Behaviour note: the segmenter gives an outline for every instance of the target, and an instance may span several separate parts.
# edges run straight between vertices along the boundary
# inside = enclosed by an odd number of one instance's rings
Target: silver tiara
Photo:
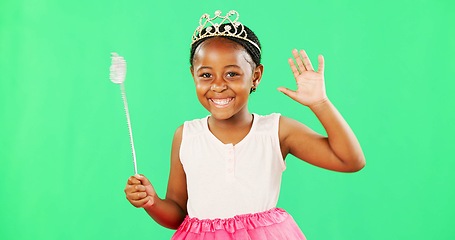
[[[254,42],[249,39],[246,31],[244,25],[237,21],[239,17],[239,13],[234,10],[229,11],[225,16],[221,16],[221,11],[217,10],[214,17],[210,17],[210,15],[206,13],[201,16],[199,21],[199,25],[194,32],[192,38],[192,44],[197,41],[204,38],[219,36],[226,36],[238,38],[247,41],[253,45],[261,52],[260,47]],[[220,29],[220,26],[225,23],[229,25],[225,25],[223,29]],[[203,32],[204,28],[206,30]],[[216,23],[213,21],[217,21]]]

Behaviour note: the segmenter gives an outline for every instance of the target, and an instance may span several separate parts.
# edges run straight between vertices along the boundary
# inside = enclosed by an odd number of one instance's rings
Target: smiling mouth
[[[235,98],[231,98],[215,99],[211,98],[210,100],[215,106],[220,108],[225,107]]]

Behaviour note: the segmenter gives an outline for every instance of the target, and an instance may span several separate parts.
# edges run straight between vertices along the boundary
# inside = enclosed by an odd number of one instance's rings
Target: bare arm
[[[183,221],[187,213],[186,206],[187,201],[186,178],[183,168],[179,158],[179,152],[182,135],[182,126],[177,129],[177,130],[174,136],[171,154],[171,165],[166,198],[162,199],[158,197],[149,180],[145,176],[139,175],[130,177],[125,191],[128,199],[134,206],[144,208],[145,210],[156,222],[165,227],[173,229],[177,229]]]
[[[326,95],[324,83],[324,60],[322,56],[319,56],[319,68],[318,73],[314,70],[308,57],[303,50],[300,52],[301,57],[295,49],[293,53],[296,60],[297,67],[292,59],[289,60],[290,65],[296,79],[297,86],[297,90],[293,91],[285,88],[279,88],[279,90],[298,102],[310,108],[315,114],[327,132],[327,138],[321,135],[316,133],[304,125],[298,122],[288,118],[282,117],[280,123],[280,136],[283,154],[290,153],[299,158],[319,167],[342,172],[352,172],[357,171],[363,168],[365,164],[365,159],[359,143],[354,133],[342,116],[330,101]]]

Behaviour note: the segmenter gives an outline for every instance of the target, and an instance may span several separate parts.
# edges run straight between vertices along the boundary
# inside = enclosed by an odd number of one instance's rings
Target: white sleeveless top
[[[280,190],[282,174],[286,167],[281,153],[278,132],[280,114],[274,114],[263,116],[254,114],[254,119],[250,131],[245,138],[235,145],[231,144],[224,144],[211,133],[208,127],[208,117],[185,122],[180,150],[180,159],[186,174],[188,195],[187,209],[189,217],[194,217],[202,219],[230,218],[242,214],[262,212],[276,207]]]

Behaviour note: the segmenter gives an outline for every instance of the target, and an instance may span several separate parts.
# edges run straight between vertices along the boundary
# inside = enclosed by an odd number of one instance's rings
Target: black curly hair
[[[226,38],[238,44],[244,48],[248,53],[252,59],[255,65],[257,66],[261,64],[261,52],[258,48],[248,41],[243,39],[229,36],[216,36]],[[209,39],[214,37],[207,37],[198,40],[191,45],[190,56],[190,64],[193,64],[194,55],[196,50],[200,44]],[[261,45],[258,38],[254,32],[250,29],[244,25],[243,26],[247,34],[247,38],[256,44],[261,49]],[[219,26],[220,31],[224,31],[225,26],[233,27],[233,25],[229,23],[226,23]],[[237,31],[240,31],[242,27],[241,25],[237,26]],[[204,28],[201,32],[202,36],[206,31]],[[236,31],[234,28],[230,31]]]

